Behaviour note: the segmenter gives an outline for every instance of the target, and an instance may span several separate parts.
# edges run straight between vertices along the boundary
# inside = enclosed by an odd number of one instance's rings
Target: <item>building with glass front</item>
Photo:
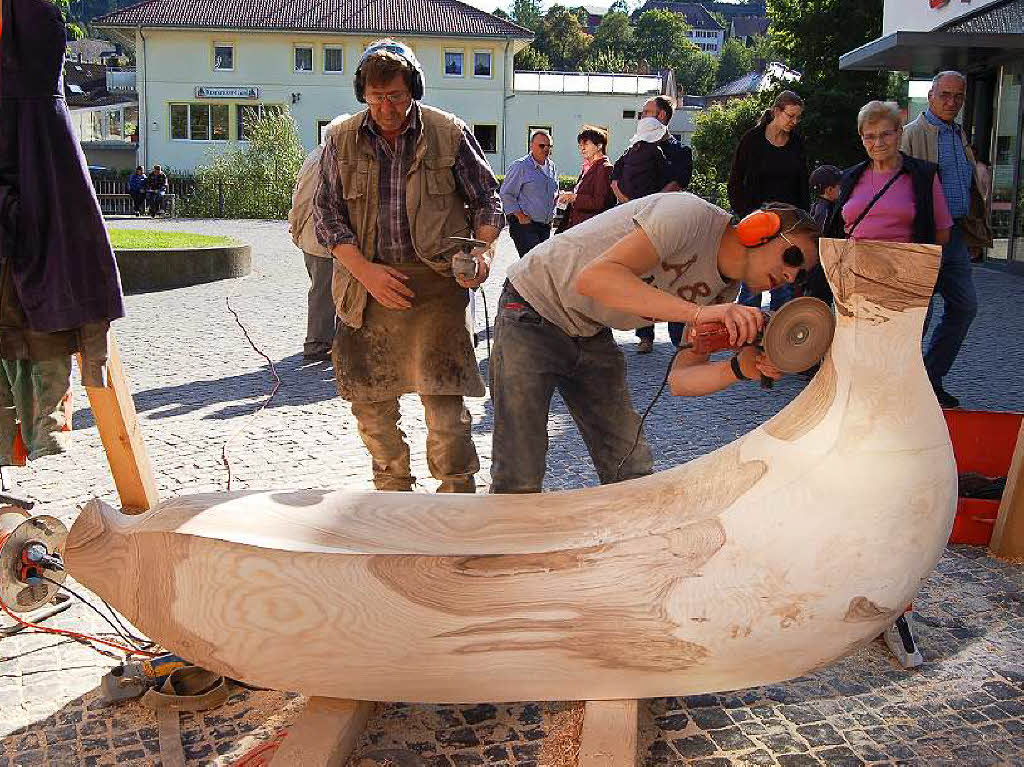
[[[933,74],[945,70],[961,70],[968,78],[966,101],[961,117],[965,130],[981,156],[991,162],[993,179],[990,204],[995,247],[989,250],[985,258],[1006,263],[1010,270],[1024,274],[1024,207],[1022,145],[1024,106],[1021,94],[1024,77],[1024,0],[884,0],[883,36],[840,57],[840,69],[900,71],[910,73],[910,120],[927,106],[926,97]]]

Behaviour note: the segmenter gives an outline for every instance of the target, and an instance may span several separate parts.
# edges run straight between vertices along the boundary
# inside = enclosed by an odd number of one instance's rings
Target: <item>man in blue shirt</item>
[[[509,167],[500,189],[500,195],[504,211],[508,218],[511,236],[521,257],[538,244],[549,238],[558,187],[556,171],[553,163],[550,159],[551,137],[546,131],[539,130],[531,136],[529,153],[516,161]]]
[[[940,405],[944,407],[959,407],[959,400],[944,389],[943,379],[953,365],[978,308],[968,249],[969,245],[991,246],[991,234],[975,175],[975,160],[961,126],[954,121],[964,104],[967,79],[960,73],[949,71],[936,75],[928,94],[929,108],[905,128],[901,148],[908,155],[937,164],[941,184],[954,224],[949,242],[944,248],[935,290],[943,299],[943,312],[925,353],[925,365]],[[931,315],[930,309],[924,325],[927,331]]]

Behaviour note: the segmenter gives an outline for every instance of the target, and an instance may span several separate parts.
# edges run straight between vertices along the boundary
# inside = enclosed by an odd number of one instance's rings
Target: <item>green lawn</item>
[[[233,238],[225,236],[213,236],[190,233],[125,229],[112,229],[108,230],[114,249],[142,249],[215,247],[237,244]]]

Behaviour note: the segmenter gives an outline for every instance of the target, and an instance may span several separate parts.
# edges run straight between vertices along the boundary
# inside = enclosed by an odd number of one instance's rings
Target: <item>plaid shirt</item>
[[[398,135],[394,149],[379,133],[376,125],[368,113],[360,130],[375,149],[378,165],[379,201],[380,211],[376,246],[378,259],[385,263],[395,264],[416,261],[407,213],[406,184],[417,141],[422,131],[419,105],[414,102],[408,126]],[[497,182],[476,138],[464,127],[453,170],[457,190],[469,207],[474,229],[484,225],[491,225],[500,229],[504,223]],[[314,224],[317,240],[329,250],[339,244],[358,244],[344,198],[341,180],[336,170],[337,156],[334,141],[327,141],[320,166],[320,182],[314,201]]]
[[[927,109],[924,114],[927,121],[938,128],[938,166],[941,185],[951,214],[955,220],[967,216],[970,208],[970,194],[972,178],[972,168],[965,151],[959,126],[947,124]]]

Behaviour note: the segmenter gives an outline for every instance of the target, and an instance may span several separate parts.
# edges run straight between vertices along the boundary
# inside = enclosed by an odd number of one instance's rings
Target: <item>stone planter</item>
[[[251,273],[251,246],[239,244],[235,245],[208,247],[160,249],[116,249],[115,254],[122,281],[122,288],[125,294],[152,292],[179,288],[224,279],[242,277]]]

